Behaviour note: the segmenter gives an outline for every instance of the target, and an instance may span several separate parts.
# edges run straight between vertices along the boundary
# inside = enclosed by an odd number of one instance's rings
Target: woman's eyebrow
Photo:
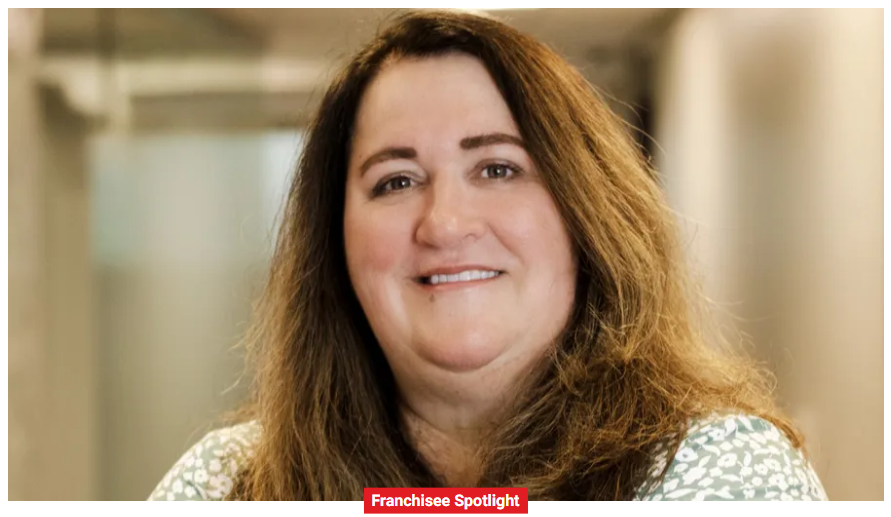
[[[525,149],[525,146],[521,138],[509,134],[496,132],[465,138],[461,140],[460,145],[462,149],[468,150],[486,146],[502,144],[511,144]]]
[[[521,138],[509,134],[496,132],[464,138],[460,142],[461,149],[468,150],[476,149],[482,147],[501,144],[513,144],[525,150],[525,146]],[[417,152],[414,148],[408,147],[389,147],[378,151],[373,154],[364,161],[359,168],[361,178],[367,170],[375,164],[390,160],[401,159],[413,159],[417,157]]]
[[[372,166],[378,163],[390,160],[399,159],[413,159],[417,157],[417,153],[415,149],[410,147],[389,147],[376,152],[373,154],[363,162],[359,169],[360,173],[360,177],[364,175],[367,170]]]

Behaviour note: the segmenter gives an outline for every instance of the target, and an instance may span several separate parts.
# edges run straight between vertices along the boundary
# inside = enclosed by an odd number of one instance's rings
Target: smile
[[[421,277],[421,282],[425,284],[436,285],[452,283],[467,282],[490,279],[498,276],[503,272],[492,270],[466,270],[458,273],[450,274],[435,274],[428,277]]]

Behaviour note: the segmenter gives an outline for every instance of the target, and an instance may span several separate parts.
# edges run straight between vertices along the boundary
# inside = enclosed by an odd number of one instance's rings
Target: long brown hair
[[[442,486],[443,482],[427,465],[403,435],[394,378],[351,287],[346,268],[343,229],[346,175],[353,122],[364,90],[386,63],[404,57],[420,58],[458,51],[476,57],[485,65],[510,108],[523,139],[572,236],[580,265],[575,308],[567,329],[538,370],[533,382],[485,441],[479,453],[482,470],[479,486],[528,486],[530,499],[631,499],[653,465],[653,449],[658,445],[676,448],[691,420],[714,412],[737,411],[763,416],[776,424],[799,446],[799,435],[774,409],[767,380],[749,360],[730,352],[718,334],[710,332],[702,301],[688,282],[673,220],[656,178],[624,125],[580,74],[546,46],[500,22],[481,16],[451,12],[416,12],[403,15],[354,56],[328,89],[308,132],[305,148],[291,187],[269,277],[248,342],[257,378],[248,416],[262,425],[262,437],[230,497],[240,499],[361,500],[364,487]]]

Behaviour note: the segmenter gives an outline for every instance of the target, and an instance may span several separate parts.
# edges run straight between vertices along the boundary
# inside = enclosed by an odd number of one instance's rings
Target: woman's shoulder
[[[208,433],[182,456],[167,473],[151,494],[148,500],[223,500],[232,488],[238,475],[244,468],[252,454],[259,437],[260,427],[257,422],[253,421],[215,430]]]
[[[693,423],[673,458],[668,464],[668,450],[664,447],[656,452],[656,460],[650,472],[649,479],[639,491],[641,500],[768,500],[772,499],[791,500],[825,500],[826,496],[818,477],[802,451],[793,446],[781,430],[765,419],[745,414],[728,415],[712,415]],[[657,478],[669,463],[664,479]]]

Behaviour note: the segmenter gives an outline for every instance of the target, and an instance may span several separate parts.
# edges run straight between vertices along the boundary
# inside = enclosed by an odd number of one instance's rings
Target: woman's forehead
[[[354,153],[369,152],[366,148],[384,145],[407,145],[414,141],[423,141],[431,138],[453,140],[456,147],[463,138],[479,134],[500,133],[519,135],[509,108],[482,62],[471,56],[456,53],[424,58],[403,58],[388,65],[375,77],[363,96],[358,109],[354,131]]]

